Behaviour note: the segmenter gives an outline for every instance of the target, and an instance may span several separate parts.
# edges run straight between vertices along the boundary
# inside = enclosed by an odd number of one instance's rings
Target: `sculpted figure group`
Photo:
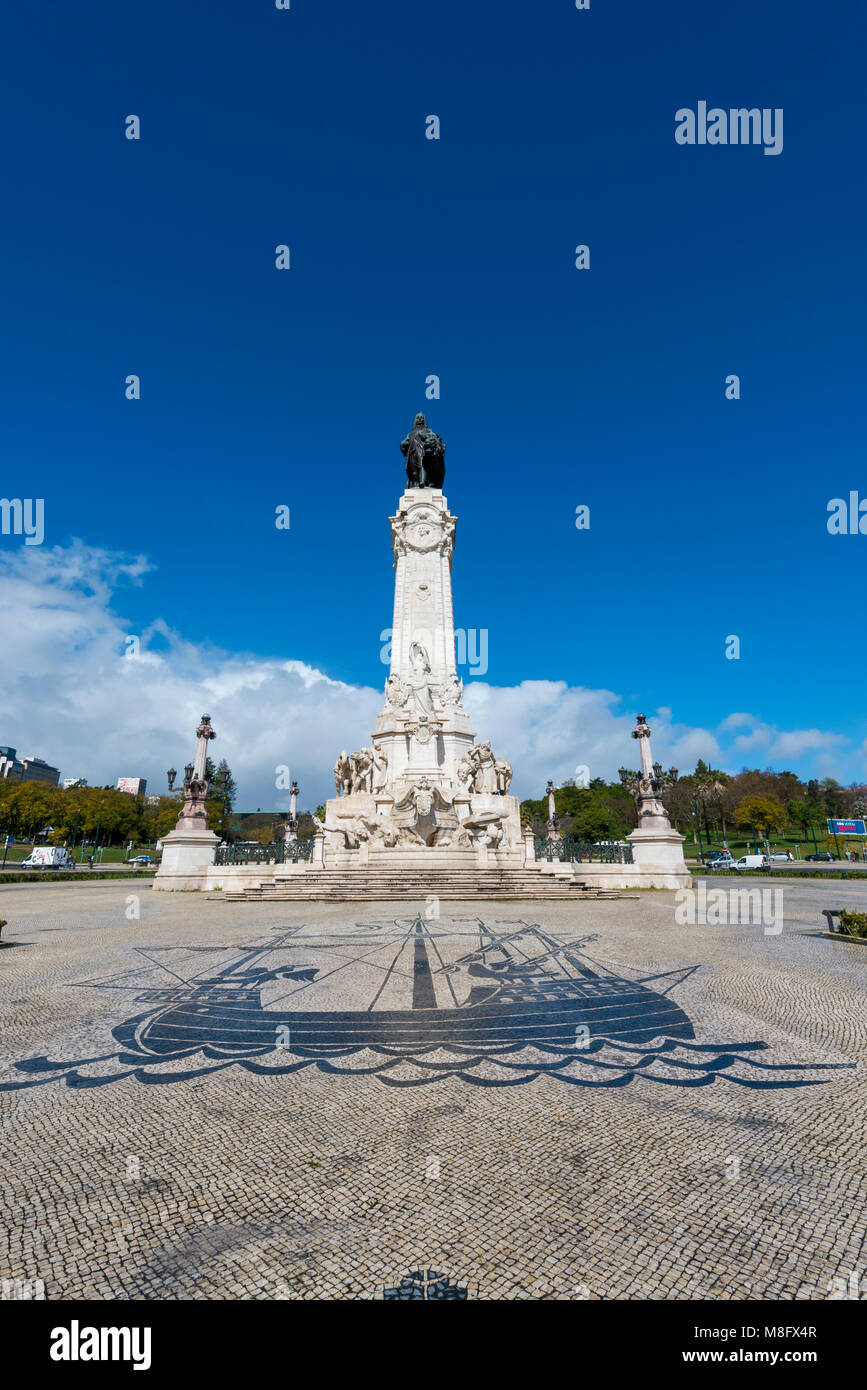
[[[345,750],[340,752],[333,769],[335,782],[336,795],[340,797],[360,792],[370,792],[384,783],[387,771],[388,759],[387,754],[373,745],[349,754]]]
[[[455,674],[449,674],[439,685],[430,681],[430,660],[425,648],[420,643],[413,643],[411,650],[411,670],[405,682],[396,673],[389,676],[385,685],[386,702],[395,709],[408,709],[412,712],[430,717],[434,712],[435,705],[446,707],[459,705],[462,699],[463,683]]]
[[[479,794],[492,794],[507,795],[513,773],[512,767],[507,760],[494,757],[490,742],[474,745],[459,761],[457,767],[457,779],[467,792]]]
[[[493,848],[505,848],[507,843],[505,825],[509,809],[480,811],[462,820],[458,819],[452,795],[422,776],[395,802],[391,813],[381,816],[359,812],[348,815],[335,814],[333,821],[327,825],[313,816],[317,830],[328,835],[339,848],[356,849],[363,843],[384,848],[417,848],[421,846],[472,848],[484,845]]]

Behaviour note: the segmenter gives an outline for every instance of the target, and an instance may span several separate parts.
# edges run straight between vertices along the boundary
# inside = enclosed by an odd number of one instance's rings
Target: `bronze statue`
[[[445,475],[445,444],[439,436],[428,427],[424,414],[418,413],[415,418],[412,432],[401,442],[400,449],[406,460],[407,484],[408,488],[422,487],[442,489]]]

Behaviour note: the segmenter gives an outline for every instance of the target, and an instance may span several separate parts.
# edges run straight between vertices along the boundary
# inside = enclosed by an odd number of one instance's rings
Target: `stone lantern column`
[[[175,830],[164,837],[161,864],[154,881],[154,890],[168,891],[200,888],[207,868],[214,864],[218,836],[207,828],[207,811],[206,802],[209,786],[206,774],[209,742],[217,736],[211,726],[210,716],[205,714],[196,730],[198,742],[191,774],[184,782],[182,807]]]
[[[555,794],[555,789],[552,780],[549,779],[546,789],[546,793],[548,798],[548,812],[547,833],[549,839],[559,838],[560,832],[560,824],[559,819],[556,813]]]
[[[687,887],[692,880],[683,855],[683,836],[673,829],[661,798],[663,791],[677,780],[677,768],[670,768],[667,774],[660,764],[652,762],[650,742],[651,730],[644,715],[638,714],[633,736],[639,743],[641,769],[637,778],[620,768],[620,775],[623,785],[632,792],[637,804],[639,826],[628,837],[633,849],[633,862],[654,878],[651,886],[670,888]]]
[[[297,799],[299,792],[297,781],[293,781],[290,788],[290,810],[288,818],[284,826],[284,845],[287,849],[297,843]]]

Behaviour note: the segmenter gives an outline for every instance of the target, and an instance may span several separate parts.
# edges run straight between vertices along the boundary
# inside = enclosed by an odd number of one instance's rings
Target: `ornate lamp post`
[[[288,847],[297,843],[297,799],[299,792],[297,781],[293,780],[290,789],[290,809],[289,814],[284,824],[284,845]]]
[[[177,774],[177,770],[172,767],[167,771],[168,787],[169,793],[174,792],[174,785]]]
[[[548,812],[547,833],[549,839],[554,839],[560,837],[560,824],[559,819],[556,813],[555,796],[555,790],[552,779],[549,779],[546,789],[546,793],[548,798]]]
[[[637,774],[622,768],[618,769],[621,783],[633,796],[637,803],[640,829],[664,823],[670,828],[667,814],[661,800],[662,793],[678,780],[678,768],[671,767],[666,773],[658,761],[651,763],[650,737],[651,731],[643,714],[638,714],[637,725],[632,736],[639,740],[641,769]]]
[[[642,881],[653,887],[676,888],[688,886],[691,880],[683,855],[683,836],[673,829],[661,799],[663,792],[678,780],[678,770],[673,767],[666,772],[660,763],[651,761],[650,732],[645,715],[638,714],[633,737],[639,740],[641,768],[637,773],[620,768],[621,783],[634,797],[637,805],[639,825],[628,837],[632,847],[633,862],[642,874]]]
[[[177,829],[200,830],[207,830],[207,818],[206,801],[209,789],[209,784],[206,774],[209,741],[217,737],[211,726],[210,715],[204,714],[196,731],[198,740],[195,761],[186,765],[184,770],[185,778],[183,788],[183,804],[178,820]]]
[[[194,763],[187,764],[184,770],[183,801],[175,829],[163,838],[162,861],[154,884],[157,889],[187,889],[201,886],[205,872],[214,862],[217,836],[208,829],[206,800],[208,795],[207,760],[209,742],[216,737],[208,714],[204,714],[196,731],[198,741]],[[171,786],[177,774],[172,768],[168,774]]]

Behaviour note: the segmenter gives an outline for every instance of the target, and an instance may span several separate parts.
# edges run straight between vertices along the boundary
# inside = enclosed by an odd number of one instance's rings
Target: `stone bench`
[[[847,940],[854,941],[862,941],[867,940],[867,938],[852,935],[851,933],[844,931],[839,922],[835,925],[835,919],[840,919],[842,909],[834,910],[823,909],[821,914],[825,916],[828,926],[828,933],[835,935],[843,935]]]

